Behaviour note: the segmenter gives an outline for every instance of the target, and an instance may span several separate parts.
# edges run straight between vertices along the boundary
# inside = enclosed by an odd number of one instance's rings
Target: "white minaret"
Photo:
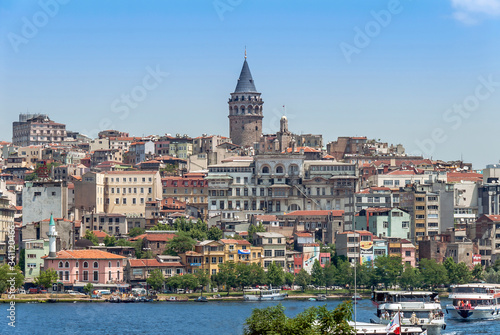
[[[56,257],[56,241],[57,233],[55,227],[55,222],[54,222],[52,214],[51,214],[49,226],[49,232],[47,232],[47,236],[49,237],[49,257]]]

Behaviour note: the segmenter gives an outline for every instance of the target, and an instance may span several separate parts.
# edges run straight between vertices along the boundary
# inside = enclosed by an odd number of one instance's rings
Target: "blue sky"
[[[500,112],[500,0],[409,0],[371,1],[349,0],[325,1],[262,0],[158,1],[1,1],[0,5],[0,140],[11,140],[13,123],[21,112],[46,113],[55,121],[65,123],[68,129],[94,135],[101,129],[115,128],[136,135],[176,133],[198,136],[202,133],[228,135],[227,100],[234,89],[242,64],[245,45],[252,74],[264,101],[264,132],[276,132],[285,104],[290,130],[298,133],[323,133],[325,143],[341,136],[365,136],[396,144],[401,142],[410,153],[421,153],[434,159],[453,160],[462,157],[479,169],[500,159],[500,147],[496,145]],[[123,100],[126,95],[135,97],[128,104]],[[156,71],[156,81],[148,75]]]

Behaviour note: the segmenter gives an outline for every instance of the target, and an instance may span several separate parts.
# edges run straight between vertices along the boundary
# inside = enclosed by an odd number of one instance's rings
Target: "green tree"
[[[112,236],[108,235],[104,238],[104,242],[105,246],[110,247],[115,246],[117,241],[116,240],[115,236]]]
[[[376,268],[376,272],[378,280],[387,288],[388,287],[395,285],[398,281],[403,271],[402,261],[401,257],[392,257],[387,255],[375,258],[374,264]]]
[[[149,275],[149,276],[146,280],[147,283],[153,290],[158,291],[162,288],[165,282],[165,279],[161,270],[162,269],[154,269]]]
[[[250,224],[248,230],[248,241],[251,243],[253,243],[253,234],[257,232],[266,232],[266,229],[260,221],[258,225],[256,225]]]
[[[296,276],[295,279],[295,283],[300,286],[302,287],[302,291],[304,291],[311,282],[311,276],[302,268]]]
[[[312,270],[311,273],[311,279],[313,284],[317,286],[324,286],[325,284],[325,277],[323,269],[320,264],[318,260],[316,259],[313,264]]]
[[[420,287],[422,283],[422,277],[418,268],[414,268],[409,264],[405,264],[405,267],[400,280],[400,286],[406,289],[411,289],[416,287]]]
[[[181,288],[192,290],[198,288],[199,284],[197,277],[194,276],[196,275],[190,274],[188,273],[181,276],[179,276],[181,280]]]
[[[458,279],[457,283],[459,284],[463,284],[471,282],[473,277],[472,273],[468,267],[464,262],[461,262],[457,264],[455,271]]]
[[[134,243],[125,239],[118,239],[115,244],[115,246],[134,246]]]
[[[47,288],[51,287],[53,283],[55,283],[58,279],[58,275],[57,273],[54,269],[50,268],[48,270],[42,271],[38,277],[36,277],[34,281],[35,285],[40,286]]]
[[[285,284],[289,286],[292,286],[295,278],[293,274],[290,272],[286,272],[285,275]]]
[[[145,229],[138,227],[134,227],[129,231],[128,236],[131,238],[141,235],[145,233]]]
[[[210,240],[219,240],[223,237],[223,233],[221,229],[220,230],[217,226],[213,226],[208,230],[207,234],[207,238]]]
[[[325,286],[329,287],[334,285],[337,283],[336,280],[336,267],[331,263],[326,263],[324,269],[323,268],[325,280]]]
[[[267,275],[267,279],[270,285],[275,286],[275,287],[282,286],[284,283],[285,278],[285,274],[282,268],[278,266],[275,262],[272,262],[268,268]]]
[[[19,267],[24,273],[25,265],[25,249],[20,249],[19,262]]]
[[[226,287],[228,295],[231,287],[237,287],[237,279],[236,264],[233,262],[226,262],[219,265],[219,272],[216,274],[214,279],[219,286],[222,285]]]
[[[12,278],[14,277],[14,286],[16,289],[22,286],[24,282],[24,277],[21,270],[18,265],[12,268],[7,264],[5,264],[0,267],[0,297],[6,290],[10,291],[11,283]]]
[[[95,246],[99,245],[99,243],[98,239],[94,233],[89,230],[86,230],[84,237],[86,239],[92,242]]]
[[[89,294],[93,291],[93,287],[94,287],[92,283],[88,283],[83,287],[83,290],[86,294],[91,295]]]
[[[438,264],[434,259],[428,259],[424,258],[419,260],[419,268],[422,278],[422,283],[426,286],[433,287],[437,285],[443,284],[448,282],[447,272],[445,268],[442,264]]]
[[[246,319],[244,333],[246,335],[256,335],[273,334],[288,335],[305,334],[309,335],[332,334],[355,334],[354,328],[347,323],[352,319],[352,304],[349,302],[343,302],[333,310],[329,310],[326,306],[316,307],[311,307],[299,314],[294,318],[287,317],[284,312],[285,308],[280,304],[276,306],[272,306],[262,309],[254,309],[250,317]]]
[[[351,286],[353,283],[353,268],[350,263],[346,260],[342,260],[340,258],[337,262],[336,273],[336,283],[342,286],[348,285]]]
[[[447,257],[443,263],[444,267],[446,268],[449,281],[449,284],[462,284],[470,282],[472,278],[472,274],[467,266],[464,262],[457,264],[454,261],[452,257]]]
[[[481,264],[476,264],[473,268],[471,274],[474,280],[479,281],[483,280],[484,278],[484,273],[483,268]]]
[[[209,284],[210,282],[210,275],[205,271],[201,269],[199,269],[199,270],[195,272],[195,276],[198,282],[198,286],[199,284],[201,287],[201,295],[203,292],[203,288]]]
[[[172,255],[176,255],[184,253],[187,251],[192,251],[196,243],[194,239],[190,237],[190,235],[184,232],[180,232],[174,237],[168,241],[164,254]]]

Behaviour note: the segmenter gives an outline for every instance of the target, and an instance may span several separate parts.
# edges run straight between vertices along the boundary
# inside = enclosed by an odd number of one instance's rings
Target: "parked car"
[[[37,288],[30,288],[28,291],[29,294],[35,294],[39,293],[39,289]]]

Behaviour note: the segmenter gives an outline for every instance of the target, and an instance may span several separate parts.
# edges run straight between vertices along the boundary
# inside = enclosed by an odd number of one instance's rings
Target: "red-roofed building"
[[[150,250],[153,255],[162,255],[166,248],[168,242],[177,235],[175,233],[159,231],[149,231],[144,234],[135,237],[130,239],[132,241],[136,241],[142,238],[143,242],[143,249]]]
[[[99,250],[86,249],[84,250],[62,250],[56,253],[56,257],[42,257],[44,260],[44,269],[46,270],[50,268],[55,270],[58,274],[59,280],[67,288],[79,283],[83,286],[87,283],[100,284],[118,284],[124,282],[123,269],[127,260],[125,257]]]
[[[125,274],[129,283],[133,285],[146,281],[152,271],[159,269],[165,278],[168,278],[177,275],[183,275],[185,272],[185,266],[181,262],[181,257],[164,255],[165,256],[158,256],[154,259],[129,259],[125,268]]]

